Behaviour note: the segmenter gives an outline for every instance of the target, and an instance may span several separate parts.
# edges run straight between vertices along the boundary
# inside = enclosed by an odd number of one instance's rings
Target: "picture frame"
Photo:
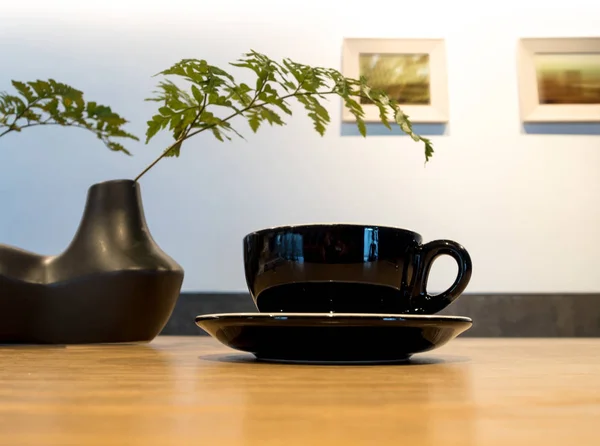
[[[446,123],[449,119],[446,55],[445,39],[415,39],[345,38],[343,42],[342,61],[342,75],[351,78],[358,79],[364,74],[374,88],[381,88],[398,101],[401,108],[414,123]],[[360,103],[365,113],[364,122],[380,122],[379,111],[374,104]],[[385,67],[404,73],[402,66],[410,67],[406,71],[406,81],[401,77],[405,74],[395,75],[390,82],[390,76],[386,76]],[[347,122],[355,122],[355,118],[342,103],[342,121]],[[381,81],[371,83],[367,71]],[[421,74],[419,78],[415,77],[417,72]],[[393,68],[395,63],[399,64],[397,68]],[[415,59],[412,63],[408,58]]]
[[[565,38],[523,38],[519,40],[518,51],[518,75],[519,97],[521,120],[526,123],[547,123],[600,122],[600,75],[593,74],[600,71],[600,38],[590,37],[583,38],[575,37]]]

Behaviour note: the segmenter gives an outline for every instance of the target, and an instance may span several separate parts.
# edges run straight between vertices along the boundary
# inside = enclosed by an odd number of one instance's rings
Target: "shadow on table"
[[[279,365],[283,366],[288,365],[305,365],[335,367],[336,366],[342,366],[346,367],[351,366],[355,367],[378,366],[395,366],[399,367],[443,364],[462,363],[469,362],[470,358],[463,356],[450,355],[430,356],[422,356],[414,357],[404,361],[362,363],[342,362],[328,363],[324,362],[302,361],[282,361],[260,360],[250,354],[236,354],[232,355],[214,354],[200,355],[199,360],[221,363]]]

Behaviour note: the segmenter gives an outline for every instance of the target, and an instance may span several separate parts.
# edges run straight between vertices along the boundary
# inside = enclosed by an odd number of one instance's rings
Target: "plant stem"
[[[39,126],[47,126],[56,125],[64,127],[72,127],[79,128],[85,130],[90,131],[98,136],[98,132],[83,125],[73,122],[67,122],[63,123],[42,121],[44,122],[26,124],[18,127],[19,130],[32,127]],[[0,133],[0,137],[1,137],[12,131],[17,131],[14,127],[10,127],[5,132]],[[106,135],[102,135],[101,140],[106,144]],[[14,123],[10,125],[14,126]]]
[[[181,137],[179,138],[170,146],[156,159],[139,174],[134,180],[135,183],[147,172],[163,158],[175,147],[179,144],[181,144],[184,140],[188,138],[189,133],[194,125],[201,116],[205,109],[207,105],[207,95],[204,95],[203,103],[195,118]]]
[[[177,141],[170,146],[157,158],[142,171],[134,180],[134,182],[136,182],[155,165],[164,157],[168,154],[168,152],[186,139],[187,135],[186,135],[177,140]]]
[[[166,149],[134,179],[135,183],[169,153],[169,151],[179,144],[183,143],[186,140],[204,131],[216,126],[218,124],[212,124],[201,128],[195,131],[190,133],[192,127],[195,121],[190,126],[186,133]],[[243,113],[251,109],[261,107],[268,104],[265,102],[258,104],[253,104],[258,96],[259,92],[258,91],[254,98],[248,106],[228,116],[219,122],[226,122]],[[325,95],[334,94],[335,91],[298,93],[298,88],[295,92],[281,97],[282,100],[287,99],[291,97],[298,96]]]
[[[16,125],[17,121],[23,117],[32,107],[35,104],[41,100],[46,99],[46,97],[39,97],[30,102],[22,112],[16,115],[15,118],[11,124],[7,126],[8,128],[4,132],[0,133],[0,137],[1,137],[11,132],[16,130]],[[33,125],[25,125],[27,126],[22,126],[19,128],[23,128],[28,127]]]

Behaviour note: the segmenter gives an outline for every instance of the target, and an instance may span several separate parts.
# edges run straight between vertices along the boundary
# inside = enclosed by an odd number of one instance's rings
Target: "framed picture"
[[[401,108],[414,123],[443,123],[448,121],[448,99],[445,42],[441,39],[400,39],[350,38],[344,40],[342,66],[344,76],[357,79],[364,75],[373,88],[381,89],[398,102]],[[362,99],[361,104],[365,112],[365,122],[374,121],[380,122],[378,108],[369,103],[368,99]],[[354,117],[344,105],[342,116],[343,121],[355,121]]]
[[[528,38],[520,40],[518,52],[518,71],[521,117],[524,122],[600,122],[600,38]]]

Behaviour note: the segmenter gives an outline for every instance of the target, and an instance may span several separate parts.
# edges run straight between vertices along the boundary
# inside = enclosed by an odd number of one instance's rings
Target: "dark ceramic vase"
[[[73,240],[62,254],[55,256],[43,256],[0,244],[0,343],[72,344],[149,342],[160,333],[171,315],[180,292],[184,274],[183,269],[159,248],[151,236],[144,217],[139,184],[130,180],[118,180],[95,184],[89,189],[84,214]]]

